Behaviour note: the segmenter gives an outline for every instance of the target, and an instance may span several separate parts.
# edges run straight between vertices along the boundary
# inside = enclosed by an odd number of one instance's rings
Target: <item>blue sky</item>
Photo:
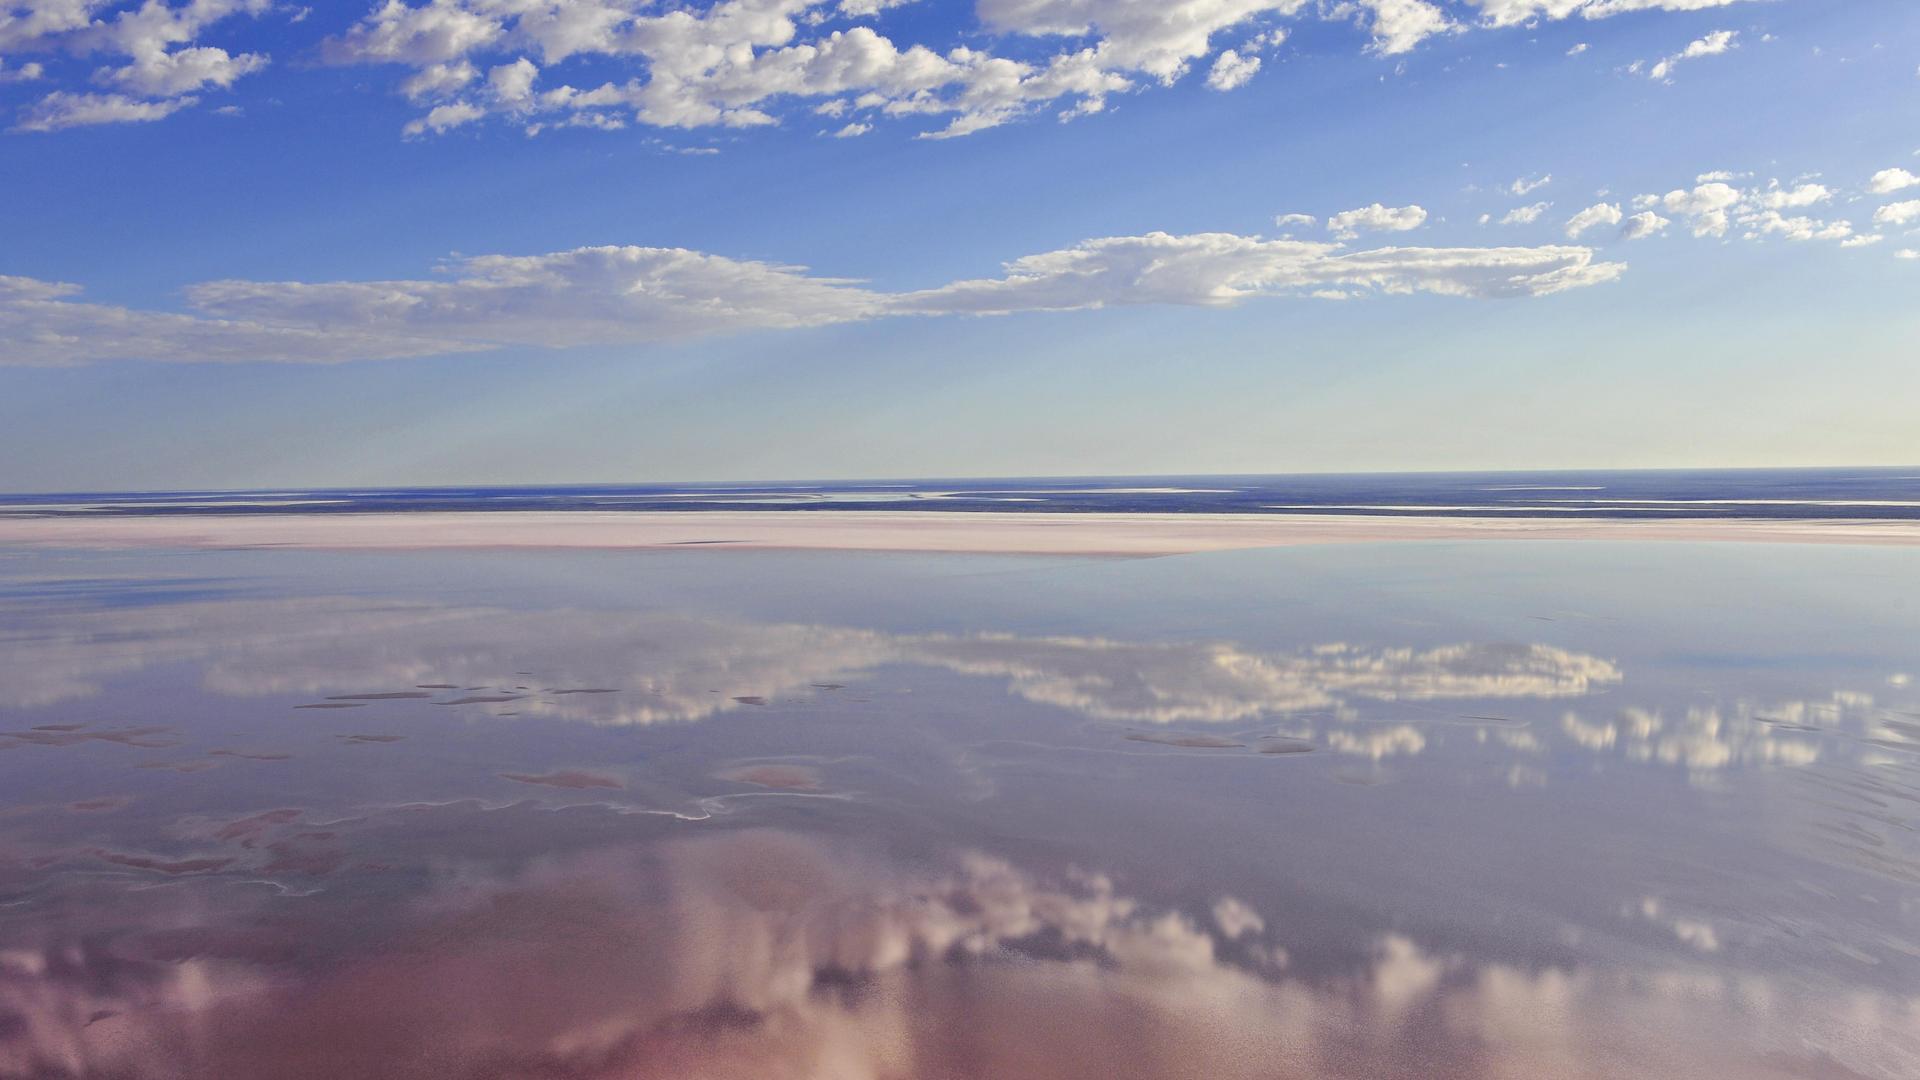
[[[676,5],[627,0],[354,0],[305,8],[260,0],[0,0],[0,320],[0,488],[17,490],[873,476],[1920,463],[1920,6],[1903,0],[977,0],[742,0]]]

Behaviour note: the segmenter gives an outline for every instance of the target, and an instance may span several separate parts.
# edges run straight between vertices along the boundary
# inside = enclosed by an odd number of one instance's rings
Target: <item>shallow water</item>
[[[1491,542],[1267,551],[1139,560],[716,551],[346,554],[290,551],[0,554],[0,1075],[207,1077],[1906,1077],[1920,1068],[1920,553],[1901,549]]]

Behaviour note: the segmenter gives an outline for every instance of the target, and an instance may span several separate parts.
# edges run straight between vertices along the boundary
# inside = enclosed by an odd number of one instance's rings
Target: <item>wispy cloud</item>
[[[68,365],[119,358],[179,362],[332,362],[473,352],[511,346],[641,345],[732,332],[790,330],[891,317],[1057,311],[1140,305],[1227,306],[1262,297],[1422,292],[1472,298],[1540,296],[1612,280],[1625,269],[1579,246],[1349,249],[1340,243],[1266,239],[1225,233],[1143,235],[1105,238],[1009,262],[1002,276],[962,280],[927,290],[888,293],[854,280],[814,274],[804,267],[737,259],[677,248],[596,246],[533,256],[480,256],[453,261],[439,279],[326,282],[221,280],[194,285],[185,292],[192,314],[140,310],[85,302],[74,285],[0,276],[0,362],[18,365]]]

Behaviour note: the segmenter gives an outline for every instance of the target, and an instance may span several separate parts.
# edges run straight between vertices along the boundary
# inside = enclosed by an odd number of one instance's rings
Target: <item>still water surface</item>
[[[0,553],[0,1077],[722,1078],[1915,1077],[1920,1060],[1920,550],[1489,542],[1284,550],[1138,560],[711,551],[341,555],[317,552]]]

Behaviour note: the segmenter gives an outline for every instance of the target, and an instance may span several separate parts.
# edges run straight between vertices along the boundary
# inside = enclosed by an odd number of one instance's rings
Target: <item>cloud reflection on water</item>
[[[1224,642],[1135,643],[1096,637],[1026,637],[1009,634],[896,634],[821,625],[756,623],[672,615],[447,607],[316,598],[303,600],[201,602],[127,609],[36,612],[0,659],[0,695],[17,708],[90,697],[107,679],[170,663],[201,663],[207,690],[230,696],[389,694],[431,684],[521,692],[518,712],[612,724],[644,724],[701,719],[749,700],[805,692],[822,679],[849,678],[889,664],[913,664],[1004,680],[1015,696],[1104,720],[1163,724],[1229,722],[1359,701],[1574,697],[1620,682],[1621,672],[1605,659],[1538,644],[1454,644],[1425,649],[1327,645],[1298,652],[1257,652]],[[618,695],[567,692],[614,687]]]
[[[1133,898],[1102,874],[1071,870],[1044,876],[971,850],[906,866],[863,847],[775,830],[740,830],[534,860],[517,871],[454,874],[398,905],[344,891],[307,899],[324,910],[265,929],[266,898],[191,882],[132,904],[124,894],[0,956],[0,1071],[10,1075],[433,1077],[685,1078],[1134,1077],[1391,1077],[1896,1076],[1920,1060],[1920,999],[1858,989],[1827,996],[1763,976],[1675,966],[1637,970],[1482,962],[1389,933],[1342,970],[1298,975],[1274,945],[1274,924],[1240,900],[1222,896],[1209,917]],[[364,932],[317,948],[294,939],[306,928],[376,914]]]

